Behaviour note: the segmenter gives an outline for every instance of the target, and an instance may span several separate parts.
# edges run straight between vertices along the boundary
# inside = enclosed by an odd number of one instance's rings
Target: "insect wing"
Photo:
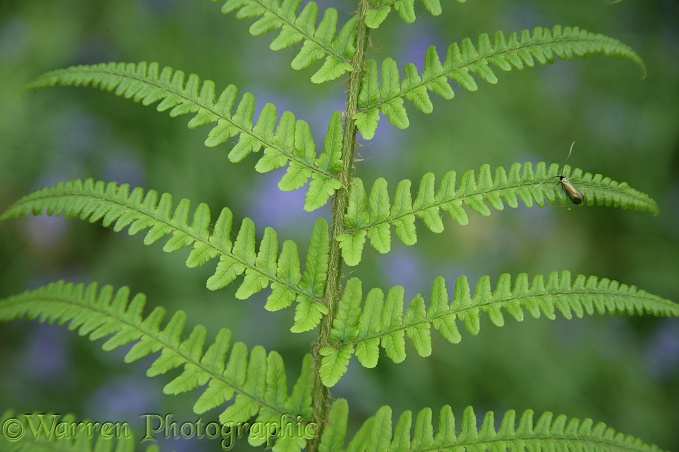
[[[563,187],[571,201],[575,204],[580,204],[585,200],[583,195],[568,178],[564,176],[560,176],[560,181]]]

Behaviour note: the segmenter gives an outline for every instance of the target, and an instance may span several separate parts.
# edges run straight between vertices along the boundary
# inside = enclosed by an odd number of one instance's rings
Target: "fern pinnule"
[[[514,163],[507,172],[503,167],[497,167],[493,173],[489,165],[483,165],[476,174],[471,169],[463,173],[457,186],[457,172],[451,171],[445,173],[437,189],[434,173],[426,173],[421,180],[414,201],[411,192],[411,181],[406,179],[399,182],[391,201],[387,188],[386,180],[378,177],[367,196],[362,180],[354,177],[350,189],[348,207],[344,217],[345,233],[338,236],[345,264],[353,266],[360,263],[366,239],[370,239],[371,245],[382,254],[391,250],[391,227],[394,227],[397,236],[405,245],[413,245],[417,242],[416,219],[420,219],[431,232],[440,233],[445,229],[440,215],[442,210],[447,213],[460,225],[467,225],[469,220],[464,206],[484,216],[491,215],[491,207],[497,210],[503,210],[505,205],[516,209],[519,198],[528,208],[536,204],[541,207],[545,207],[545,197],[551,204],[569,205],[570,201],[560,184],[558,177],[563,174],[579,187],[585,197],[584,204],[591,206],[595,204],[658,213],[658,205],[649,196],[632,188],[625,182],[620,183],[599,174],[593,175],[580,169],[571,170],[567,165],[561,170],[558,164],[551,164],[548,169],[544,162],[539,162],[534,169],[531,163]]]
[[[303,41],[303,45],[291,63],[291,67],[296,70],[302,69],[321,59],[325,59],[323,66],[312,75],[311,82],[320,83],[336,79],[346,73],[354,70],[351,61],[355,53],[355,32],[357,21],[355,17],[346,22],[339,32],[336,31],[338,16],[336,8],[326,9],[320,22],[317,27],[318,4],[310,0],[299,13],[300,0],[284,0],[281,4],[280,0],[226,0],[221,10],[225,14],[235,11],[238,19],[262,16],[250,28],[250,32],[254,37],[276,29],[280,29],[278,36],[271,42],[270,49],[276,51],[286,48]]]
[[[92,86],[141,103],[147,106],[159,101],[157,111],[168,111],[171,117],[188,114],[196,114],[188,123],[189,128],[212,124],[205,146],[213,147],[219,145],[238,135],[237,141],[227,156],[234,163],[241,161],[250,154],[265,149],[256,166],[256,171],[263,173],[288,165],[288,169],[278,184],[283,191],[296,190],[312,179],[312,186],[307,194],[306,210],[313,210],[327,203],[328,199],[341,184],[334,176],[342,168],[337,163],[341,146],[334,135],[328,140],[323,154],[317,156],[308,122],[296,119],[293,113],[286,111],[279,118],[275,106],[269,102],[264,106],[254,123],[255,100],[251,93],[245,93],[236,106],[238,89],[230,84],[217,98],[214,82],[207,80],[201,81],[197,74],[190,74],[186,82],[184,73],[165,66],[161,71],[158,63],[105,63],[94,65],[82,65],[48,72],[37,77],[25,87],[32,89],[59,85]],[[333,131],[341,120],[338,111],[330,119],[329,130]]]
[[[348,420],[348,403],[346,399],[339,398],[334,400],[328,411],[328,416],[326,424],[322,432],[318,448],[319,452],[331,452],[339,450],[344,450],[344,445]]]
[[[596,314],[651,314],[657,316],[679,316],[679,304],[616,281],[592,276],[577,275],[573,280],[569,271],[553,272],[546,277],[537,274],[531,282],[525,272],[515,276],[513,284],[510,274],[502,274],[493,290],[488,276],[480,277],[473,296],[466,277],[462,276],[456,281],[453,298],[449,299],[445,281],[441,276],[434,279],[428,308],[423,297],[417,294],[406,307],[403,287],[395,286],[388,291],[386,299],[383,290],[375,288],[368,292],[362,305],[363,296],[360,279],[352,278],[348,281],[333,322],[329,345],[319,350],[323,358],[320,374],[325,385],[332,386],[345,374],[351,356],[355,354],[359,362],[365,367],[371,368],[377,366],[380,345],[391,360],[397,363],[406,359],[405,336],[409,337],[418,355],[427,356],[432,353],[431,330],[432,325],[448,342],[457,343],[461,340],[459,321],[471,335],[479,334],[481,314],[486,314],[494,325],[503,326],[505,321],[503,310],[518,321],[524,320],[524,308],[534,318],[546,317],[553,321],[557,310],[566,319]]]
[[[555,57],[568,60],[595,55],[604,55],[628,59],[639,64],[645,77],[645,67],[640,57],[628,46],[613,38],[574,27],[562,27],[558,25],[551,29],[538,27],[532,31],[524,30],[519,33],[512,33],[507,37],[501,32],[496,33],[493,40],[486,34],[479,35],[476,47],[468,37],[459,44],[454,43],[449,46],[443,64],[435,47],[431,46],[426,52],[421,75],[413,63],[408,63],[403,69],[405,77],[401,78],[396,62],[390,58],[385,59],[381,66],[381,87],[378,83],[377,61],[368,60],[366,64],[366,79],[362,86],[359,98],[359,112],[353,117],[364,139],[373,139],[380,117],[380,111],[395,126],[402,129],[407,128],[410,123],[402,99],[408,99],[418,110],[430,114],[434,108],[427,92],[432,92],[446,99],[452,99],[455,93],[448,80],[454,80],[462,87],[470,91],[476,91],[478,87],[475,76],[491,84],[496,84],[498,79],[490,64],[504,71],[519,70],[539,64],[554,63]]]
[[[199,414],[223,405],[235,396],[235,401],[219,415],[222,422],[246,422],[252,417],[269,422],[308,423],[311,415],[311,394],[312,362],[310,354],[305,356],[303,368],[292,394],[288,396],[285,370],[281,356],[274,351],[268,353],[259,345],[248,352],[246,345],[238,341],[231,346],[231,331],[225,328],[220,330],[214,342],[204,351],[206,332],[203,326],[196,326],[186,338],[183,333],[186,321],[185,312],[178,311],[162,326],[166,311],[158,306],[144,318],[145,295],[137,293],[130,301],[130,292],[127,286],[115,291],[108,285],[99,289],[96,283],[88,285],[66,283],[62,281],[0,300],[0,320],[6,321],[26,317],[30,319],[38,318],[42,322],[68,323],[68,328],[94,340],[109,336],[102,346],[107,352],[135,341],[125,356],[125,362],[133,362],[150,354],[160,352],[147,371],[147,376],[158,376],[176,368],[183,368],[181,373],[164,386],[165,394],[179,394],[207,385],[195,402],[194,411]],[[309,438],[302,436],[296,440],[304,441]],[[304,428],[291,430],[304,432]],[[255,442],[262,438],[250,438]]]
[[[431,408],[424,408],[418,413],[414,422],[412,412],[408,410],[401,414],[395,426],[392,425],[392,409],[388,406],[383,406],[370,418],[366,421],[344,449],[344,433],[337,430],[345,429],[347,412],[343,398],[333,402],[339,406],[334,412],[336,418],[340,418],[332,429],[328,429],[328,439],[320,443],[333,445],[323,450],[345,450],[349,452],[371,450],[403,450],[414,451],[449,450],[485,450],[494,451],[517,450],[590,450],[661,451],[657,446],[644,443],[641,439],[620,433],[600,422],[595,424],[590,418],[582,420],[545,412],[535,421],[533,409],[524,411],[518,420],[514,409],[505,413],[497,429],[493,410],[486,412],[480,421],[471,407],[466,407],[457,425],[451,406],[445,405],[440,409],[438,429],[434,429]]]
[[[415,11],[415,0],[388,0],[384,1],[375,2],[375,8],[370,9],[366,12],[365,21],[367,26],[374,29],[378,28],[381,24],[386,19],[393,8],[398,12],[401,19],[407,23],[413,23],[417,18]],[[434,16],[439,16],[442,12],[440,0],[421,0],[422,4],[429,13]],[[467,1],[465,0],[457,0],[459,4]]]
[[[383,21],[387,18],[393,7],[398,12],[401,19],[407,23],[413,23],[417,17],[415,11],[415,0],[390,0],[382,2],[376,2],[375,8],[368,9],[365,15],[365,22],[368,27],[375,29],[379,27]],[[426,10],[434,16],[439,16],[442,12],[442,8],[439,0],[421,0]],[[457,0],[463,2],[466,0]]]
[[[0,217],[0,221],[30,214],[63,215],[67,217],[78,217],[93,223],[98,221],[117,232],[127,227],[131,236],[147,229],[143,244],[150,245],[171,234],[163,249],[167,253],[192,246],[185,265],[190,268],[200,267],[215,258],[220,258],[215,271],[208,279],[206,285],[209,290],[217,290],[230,284],[243,273],[245,275],[236,293],[237,298],[246,299],[271,285],[272,290],[267,300],[266,308],[270,310],[283,309],[298,301],[293,331],[306,331],[315,327],[328,309],[319,301],[323,295],[328,253],[327,237],[328,227],[322,216],[315,224],[306,261],[305,272],[301,273],[297,245],[292,241],[284,241],[280,255],[278,253],[278,238],[274,229],[266,227],[257,252],[254,223],[246,217],[232,242],[231,237],[233,214],[228,208],[223,208],[213,226],[209,207],[201,202],[192,214],[189,200],[183,198],[174,208],[171,194],[160,195],[153,189],[146,193],[139,187],[131,190],[128,184],[106,183],[89,179],[85,181],[76,180],[41,189],[27,195],[8,208]]]

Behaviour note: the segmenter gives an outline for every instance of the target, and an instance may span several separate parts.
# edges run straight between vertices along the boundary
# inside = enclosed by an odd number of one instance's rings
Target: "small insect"
[[[581,204],[584,200],[584,196],[579,190],[567,177],[563,175],[563,168],[562,171],[562,175],[558,176],[561,183],[567,195],[574,204]],[[569,151],[569,153],[564,166],[570,157],[575,142],[573,142]]]

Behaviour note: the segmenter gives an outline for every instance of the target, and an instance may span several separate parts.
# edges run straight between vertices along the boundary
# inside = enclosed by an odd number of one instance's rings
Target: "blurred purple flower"
[[[441,37],[434,34],[430,28],[426,28],[424,23],[417,22],[403,29],[403,32],[399,35],[401,38],[396,48],[401,50],[396,62],[403,77],[402,68],[408,63],[413,63],[417,68],[420,75],[423,70],[426,51],[430,46],[435,45],[438,53],[441,58],[445,58],[445,53],[447,49],[441,42]]]
[[[666,377],[672,373],[679,371],[679,327],[673,322],[664,322],[660,327],[655,330],[648,345],[648,366],[651,372],[659,379]]]
[[[299,214],[304,211],[303,208],[306,189],[303,188],[288,192],[281,191],[278,187],[278,182],[285,172],[286,168],[282,168],[264,175],[257,180],[258,184],[256,188],[256,197],[250,205],[250,210],[248,216],[258,225],[268,226],[269,225],[276,225],[291,226],[290,222],[297,225],[307,217]]]
[[[158,395],[162,393],[159,387],[142,375],[118,378],[112,378],[98,389],[92,396],[88,402],[87,415],[94,420],[102,420],[114,422],[128,420],[136,420],[143,413],[148,413],[158,406]]]
[[[114,181],[120,184],[128,183],[132,188],[143,185],[145,177],[145,172],[142,164],[137,154],[126,150],[121,150],[117,153],[106,157],[106,165],[104,171],[104,179],[107,181]]]
[[[63,328],[43,323],[36,325],[25,346],[26,350],[22,355],[24,359],[24,365],[27,371],[20,373],[23,375],[32,375],[36,380],[43,381],[53,381],[64,374],[69,366],[69,357],[66,352],[69,349],[66,343],[69,339],[69,332]]]
[[[41,248],[47,248],[56,244],[62,239],[68,228],[67,220],[62,217],[57,217],[42,215],[40,216],[33,216],[27,217],[27,230],[31,243]]]
[[[417,253],[408,249],[404,249],[399,247],[392,250],[388,259],[381,259],[380,262],[382,263],[384,272],[389,286],[400,285],[406,290],[405,299],[410,300],[415,294],[418,287],[422,287],[424,282],[422,269],[423,265]]]

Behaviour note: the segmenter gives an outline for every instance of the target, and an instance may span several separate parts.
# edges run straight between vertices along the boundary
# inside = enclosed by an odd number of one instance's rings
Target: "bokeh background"
[[[600,207],[508,209],[485,218],[470,212],[470,225],[463,227],[445,218],[446,231],[438,236],[418,226],[418,246],[407,247],[394,239],[392,254],[383,257],[367,246],[362,266],[344,271],[363,278],[365,288],[403,285],[407,296],[428,295],[435,275],[445,276],[451,294],[456,277],[466,274],[473,285],[483,274],[495,281],[501,273],[546,274],[555,270],[609,277],[679,302],[679,6],[674,0],[519,1],[445,2],[443,16],[434,19],[417,3],[418,21],[408,26],[394,15],[372,38],[372,58],[394,57],[401,67],[412,61],[421,68],[426,47],[435,44],[443,56],[449,43],[499,30],[507,33],[536,26],[573,25],[612,36],[632,46],[645,61],[649,75],[641,81],[639,68],[629,61],[596,57],[500,74],[496,87],[479,81],[479,91],[472,94],[454,85],[455,100],[434,99],[434,114],[424,115],[408,105],[411,127],[401,132],[382,120],[375,140],[362,142],[356,170],[369,188],[376,177],[386,177],[392,190],[405,177],[416,183],[429,170],[439,178],[447,171],[539,161],[563,163],[571,143],[577,141],[569,164],[628,183],[659,201],[660,215]],[[345,85],[340,81],[314,86],[308,79],[318,66],[297,73],[288,66],[296,51],[269,52],[272,35],[254,38],[246,32],[251,22],[220,14],[220,5],[206,0],[31,1],[3,0],[0,5],[0,210],[32,190],[60,181],[89,177],[139,186],[209,204],[214,213],[228,205],[238,218],[252,217],[260,234],[267,225],[276,228],[281,239],[296,239],[304,256],[314,219],[330,211],[302,212],[304,189],[285,194],[276,189],[281,172],[259,175],[254,170],[255,156],[235,165],[226,160],[229,144],[211,150],[202,145],[208,128],[187,129],[187,117],[176,118],[97,90],[70,87],[24,92],[21,85],[42,72],[71,65],[115,61],[155,61],[214,80],[219,90],[231,83],[255,95],[258,110],[268,101],[310,123],[319,149],[331,111],[342,108]],[[580,418],[589,417],[668,449],[679,450],[679,320],[649,317],[594,317],[570,321],[526,320],[519,324],[507,316],[507,325],[498,329],[484,319],[478,337],[463,333],[462,343],[453,346],[434,333],[433,356],[422,360],[408,344],[409,358],[398,366],[382,355],[377,369],[364,369],[354,360],[332,395],[349,399],[353,428],[383,405],[413,410],[450,404],[457,416],[470,404],[480,413],[495,409],[497,419],[506,409],[548,411]],[[183,265],[187,252],[163,253],[160,244],[145,248],[140,235],[132,237],[76,220],[42,216],[10,221],[0,225],[0,297],[60,279],[111,284],[147,294],[149,305],[187,311],[189,327],[203,323],[213,335],[224,325],[250,347],[259,344],[284,354],[290,381],[297,378],[299,364],[315,335],[289,333],[293,310],[270,314],[263,309],[266,293],[244,302],[233,298],[235,287],[209,293],[204,285],[215,264],[192,271]],[[55,412],[103,421],[127,421],[141,432],[143,413],[172,413],[177,421],[197,419],[191,411],[197,392],[171,397],[161,393],[170,376],[147,378],[145,372],[152,358],[128,366],[122,362],[125,350],[109,353],[64,327],[19,321],[0,325],[0,409],[11,408],[19,412]],[[220,450],[216,442],[185,440],[173,442],[174,450]],[[335,6],[345,21],[356,6],[351,2],[321,1],[321,6]],[[220,412],[213,410],[202,417],[214,420]]]

